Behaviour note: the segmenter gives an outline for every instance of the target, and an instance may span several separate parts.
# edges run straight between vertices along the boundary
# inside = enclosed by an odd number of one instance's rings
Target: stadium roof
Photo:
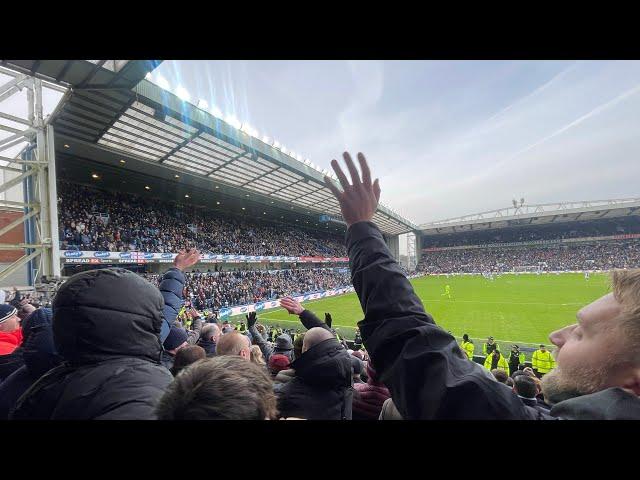
[[[420,226],[421,233],[425,235],[434,235],[522,226],[555,224],[568,222],[593,220],[605,218],[612,218],[633,215],[640,215],[640,197],[634,198],[572,202],[563,202],[520,206],[500,209],[427,223]]]
[[[64,84],[70,88],[53,117],[56,139],[56,153],[63,163],[72,157],[88,162],[96,162],[158,179],[190,185],[213,192],[215,188],[239,200],[297,211],[316,223],[321,214],[341,218],[339,205],[323,181],[324,174],[308,161],[283,150],[265,139],[258,139],[250,127],[228,118],[223,120],[143,78],[160,62],[115,60],[109,61],[16,61],[4,60],[6,66]],[[373,219],[385,234],[394,235],[416,230],[417,226],[381,204]],[[180,180],[173,179],[178,171]]]

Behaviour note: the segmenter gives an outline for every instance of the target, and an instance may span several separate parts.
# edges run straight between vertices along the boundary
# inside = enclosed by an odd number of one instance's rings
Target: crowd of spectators
[[[186,272],[201,258],[197,249],[180,252],[157,286],[133,272],[120,268],[97,269],[76,274],[60,286],[49,309],[14,292],[0,304],[0,418],[15,420],[141,420],[278,419],[343,420],[360,419],[469,420],[640,419],[640,334],[640,269],[612,272],[612,291],[580,310],[577,323],[553,332],[549,337],[556,348],[553,356],[542,346],[533,356],[541,380],[532,369],[521,368],[522,355],[515,345],[507,360],[490,337],[482,351],[487,353],[482,366],[468,357],[473,348],[461,345],[430,316],[388,249],[381,232],[371,221],[380,197],[378,180],[373,181],[363,154],[358,154],[362,179],[349,154],[343,154],[351,175],[351,184],[335,160],[332,164],[344,191],[325,179],[339,202],[348,228],[347,238],[352,282],[364,314],[357,335],[366,349],[349,345],[337,336],[330,313],[323,320],[290,296],[281,299],[280,304],[305,330],[287,333],[261,326],[257,312],[248,313],[240,325],[204,317],[198,309],[185,304]]]
[[[341,269],[292,269],[272,271],[262,270],[243,270],[223,272],[191,273],[186,273],[185,298],[190,300],[197,309],[216,309],[277,299],[289,295],[295,296],[319,291],[346,287],[350,285],[349,273]],[[159,285],[162,277],[156,274],[142,274],[145,278],[155,285]]]
[[[631,239],[581,244],[574,244],[546,246],[459,249],[424,252],[416,270],[429,274],[505,272],[519,271],[522,267],[534,267],[539,266],[541,271],[611,270],[617,268],[640,268],[640,239]]]
[[[76,184],[60,181],[58,185],[59,207],[59,234],[61,249],[72,249],[121,252],[132,251],[175,253],[188,247],[195,247],[204,253],[260,256],[313,256],[346,257],[346,252],[342,242],[329,236],[313,235],[306,231],[283,224],[275,224],[204,211],[195,211],[192,206],[187,208],[156,199],[152,200],[129,194],[111,192]]]
[[[482,230],[423,236],[422,241],[423,248],[434,247],[445,247],[461,245],[477,245],[499,243],[528,242],[533,241],[567,239],[608,236],[631,234],[640,234],[640,216],[632,216],[576,222],[529,226],[512,227],[489,230]]]

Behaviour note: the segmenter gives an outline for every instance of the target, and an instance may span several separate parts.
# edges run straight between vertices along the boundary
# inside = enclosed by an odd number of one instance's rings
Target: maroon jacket
[[[384,401],[390,398],[390,394],[386,386],[377,380],[376,373],[369,362],[367,366],[367,371],[368,379],[367,383],[358,383],[354,384],[353,410],[353,420],[377,420],[381,412]]]

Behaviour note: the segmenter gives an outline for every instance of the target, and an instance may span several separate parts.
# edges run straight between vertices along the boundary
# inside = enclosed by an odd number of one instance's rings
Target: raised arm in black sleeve
[[[358,324],[365,345],[379,376],[389,389],[397,409],[405,419],[522,419],[535,418],[534,412],[526,408],[509,388],[495,380],[489,372],[481,366],[468,360],[452,336],[436,325],[432,317],[426,313],[412,286],[390,253],[378,228],[372,222],[358,222],[350,226],[347,232],[347,244],[353,283],[366,317]]]
[[[299,317],[304,327],[308,330],[315,327],[319,327],[324,328],[331,331],[327,324],[323,322],[312,312],[306,309],[299,315]]]

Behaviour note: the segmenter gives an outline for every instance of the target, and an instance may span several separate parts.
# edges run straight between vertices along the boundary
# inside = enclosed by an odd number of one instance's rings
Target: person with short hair
[[[549,409],[542,406],[536,397],[538,393],[537,385],[533,378],[525,374],[521,375],[517,375],[513,380],[513,392],[517,394],[520,399],[524,404],[534,408],[546,414],[549,414]]]
[[[183,369],[199,360],[206,358],[206,352],[202,347],[195,345],[186,345],[177,352],[171,370],[170,370],[174,377],[178,375]]]
[[[156,415],[159,420],[276,420],[278,415],[276,398],[271,379],[265,369],[236,355],[220,355],[213,358],[204,359],[189,366],[178,375],[161,398],[156,409]]]
[[[505,384],[509,378],[507,373],[504,369],[500,368],[496,368],[491,370],[491,372],[495,379],[499,382]]]
[[[248,361],[250,361],[251,351],[250,352],[251,345],[248,337],[235,330],[222,336],[216,346],[216,355],[226,355],[239,356]]]
[[[321,420],[344,420],[352,418],[352,399],[353,399],[351,358],[343,347],[336,339],[330,330],[320,327],[314,327],[305,333],[301,356],[291,364],[291,368],[295,370],[295,377],[290,381],[282,385],[278,393],[278,408],[284,417],[291,417]]]
[[[197,345],[202,347],[205,351],[208,358],[212,357],[216,355],[216,345],[221,335],[221,331],[219,327],[216,323],[208,323],[203,326],[200,334],[200,338],[197,343]]]

